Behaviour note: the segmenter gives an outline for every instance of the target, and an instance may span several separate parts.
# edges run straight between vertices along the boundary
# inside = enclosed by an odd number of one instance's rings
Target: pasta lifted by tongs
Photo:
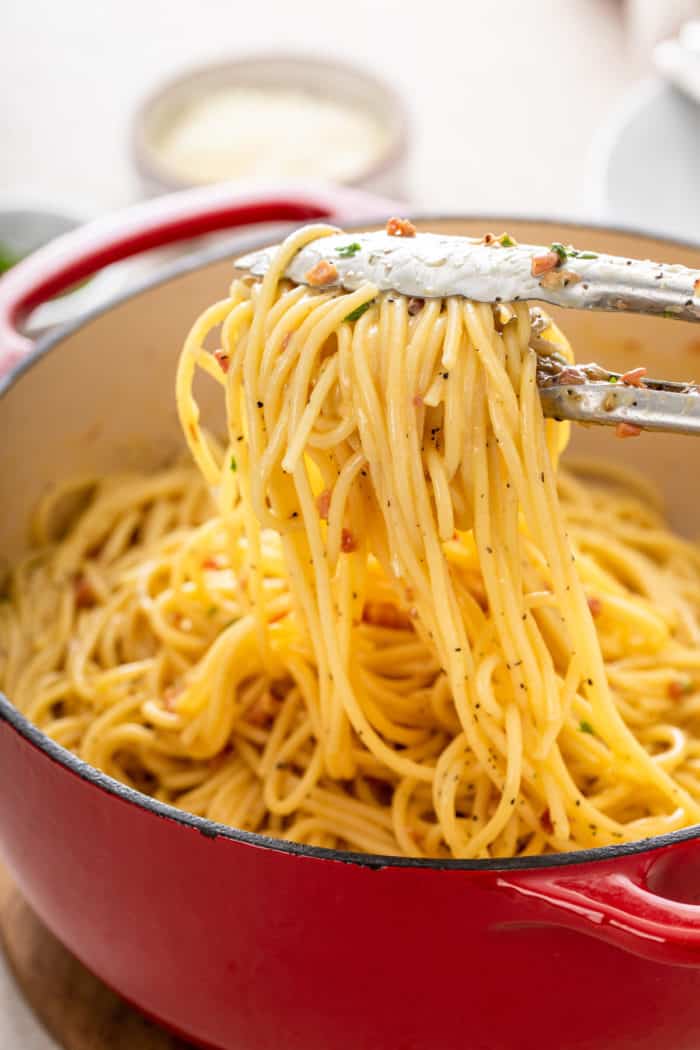
[[[694,322],[700,322],[700,270],[597,253],[557,243],[547,247],[517,244],[508,234],[477,239],[418,232],[405,220],[389,220],[386,231],[363,233],[332,233],[307,243],[290,261],[284,274],[295,283],[326,288],[356,289],[369,282],[380,292],[392,291],[417,299],[457,296],[495,304],[522,301],[537,301],[567,308],[647,314]],[[557,348],[541,339],[542,314],[533,309],[533,346],[540,356],[539,380],[543,410],[547,417],[616,426],[631,435],[645,429],[700,435],[700,390],[697,386],[647,379],[643,368],[621,376],[595,365],[572,367],[555,353]],[[265,275],[277,246],[239,258],[235,266],[257,276]]]

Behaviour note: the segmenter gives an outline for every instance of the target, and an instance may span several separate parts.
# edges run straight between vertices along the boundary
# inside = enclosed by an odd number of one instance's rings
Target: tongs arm
[[[682,266],[608,255],[557,243],[547,246],[518,245],[507,235],[481,239],[423,233],[410,237],[391,236],[385,232],[332,234],[309,242],[293,257],[286,270],[286,277],[302,285],[321,261],[331,263],[336,276],[329,283],[352,291],[368,281],[382,291],[396,291],[407,296],[423,298],[461,296],[480,302],[539,301],[560,307],[660,315],[680,320],[700,321],[700,271]],[[258,276],[265,274],[277,249],[272,248],[237,259],[236,266]]]
[[[615,383],[594,381],[571,385],[567,384],[540,387],[540,396],[544,415],[550,418],[602,425],[616,426],[622,424],[650,431],[664,431],[689,435],[700,435],[700,393],[696,388],[672,383],[656,383],[652,386],[629,386],[619,381]]]

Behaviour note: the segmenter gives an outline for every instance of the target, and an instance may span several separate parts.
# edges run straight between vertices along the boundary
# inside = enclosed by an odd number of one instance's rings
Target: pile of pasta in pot
[[[167,803],[227,825],[305,844],[381,854],[467,858],[531,855],[629,841],[677,829],[700,820],[700,551],[670,532],[646,484],[602,467],[585,477],[557,470],[568,425],[542,419],[530,308],[527,303],[493,306],[458,298],[414,300],[365,285],[348,293],[316,273],[304,287],[283,279],[285,267],[301,246],[329,230],[311,226],[286,240],[263,279],[241,278],[195,322],[180,356],[175,396],[191,459],[154,474],[86,478],[55,487],[37,508],[30,553],[12,570],[0,608],[0,684],[20,710],[49,736],[108,774]],[[192,382],[200,370],[220,386],[228,432],[215,438],[201,424]],[[544,337],[570,359],[565,338],[547,321]],[[66,525],[66,499],[76,508]]]

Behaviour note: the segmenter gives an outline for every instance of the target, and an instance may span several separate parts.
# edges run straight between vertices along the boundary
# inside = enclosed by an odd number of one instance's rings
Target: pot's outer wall
[[[366,867],[279,852],[225,838],[215,838],[107,792],[56,761],[0,717],[0,843],[18,883],[46,923],[87,965],[128,999],[198,1043],[231,1050],[543,1050],[696,1050],[700,1040],[700,969],[650,962],[598,940],[594,919],[578,916],[570,921],[593,936],[547,923],[569,921],[512,887],[529,885],[530,872],[467,871]],[[196,312],[225,292],[231,265],[218,261],[139,295],[84,324],[25,373],[0,401],[0,547],[9,556],[22,547],[28,510],[49,481],[76,471],[162,462],[180,444],[172,394],[177,351]],[[597,358],[624,368],[643,361],[653,372],[673,378],[700,378],[699,342],[690,327],[659,321],[568,314],[565,323],[582,359]],[[637,462],[664,484],[676,520],[689,534],[698,533],[700,510],[686,464],[696,449],[681,438],[643,438],[638,442],[611,442],[609,433],[577,432],[580,450]],[[696,899],[698,844],[693,840],[660,850],[575,867],[595,880],[614,870],[639,879],[653,864],[659,891],[666,885],[685,900]],[[571,240],[578,245],[698,265],[699,251],[574,227],[506,223],[509,230],[522,241]],[[426,226],[458,232],[501,231],[504,221],[429,221]],[[207,394],[212,419],[217,398]]]
[[[643,961],[591,937],[542,923],[542,908],[499,886],[499,873],[367,867],[285,854],[203,834],[110,795],[79,778],[0,722],[0,833],[7,860],[29,900],[51,929],[99,976],[135,1004],[193,1040],[228,1050],[510,1050],[588,1050],[613,1046],[618,1050],[695,1050],[700,1029],[700,970]],[[633,856],[591,867],[633,871],[640,859]]]

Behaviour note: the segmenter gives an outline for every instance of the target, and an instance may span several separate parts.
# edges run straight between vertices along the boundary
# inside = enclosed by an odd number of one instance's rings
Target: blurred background
[[[24,0],[5,4],[0,122],[0,210],[26,205],[83,220],[173,186],[229,176],[330,176],[381,189],[422,209],[585,216],[639,224],[700,239],[700,106],[692,98],[692,77],[673,74],[695,57],[695,88],[700,99],[700,39],[687,32],[685,50],[676,39],[662,75],[655,47],[659,41],[676,38],[684,22],[700,15],[700,0],[431,0],[355,0],[351,5],[309,0],[300,5],[274,0],[246,5],[235,0],[106,0],[98,4],[84,0]],[[219,70],[212,80],[202,75],[163,93],[163,86],[191,70],[205,70],[210,64],[280,54],[345,64],[380,78],[382,85],[359,83],[335,68],[267,69],[257,85],[255,68]],[[33,247],[39,231],[24,240],[0,221],[0,244],[9,255]],[[379,180],[370,173],[390,145],[395,149]],[[304,113],[299,90],[318,104]]]
[[[405,213],[427,210],[593,218],[671,233],[700,244],[700,21],[700,0],[356,0],[352,3],[210,0],[4,0],[2,15],[3,58],[0,67],[0,271],[71,226],[178,186],[220,179],[332,178],[379,191],[406,202]],[[162,263],[163,256],[112,267],[110,276],[41,309],[36,328],[64,320]],[[19,998],[0,959],[0,1047],[46,1050],[52,1045]]]

